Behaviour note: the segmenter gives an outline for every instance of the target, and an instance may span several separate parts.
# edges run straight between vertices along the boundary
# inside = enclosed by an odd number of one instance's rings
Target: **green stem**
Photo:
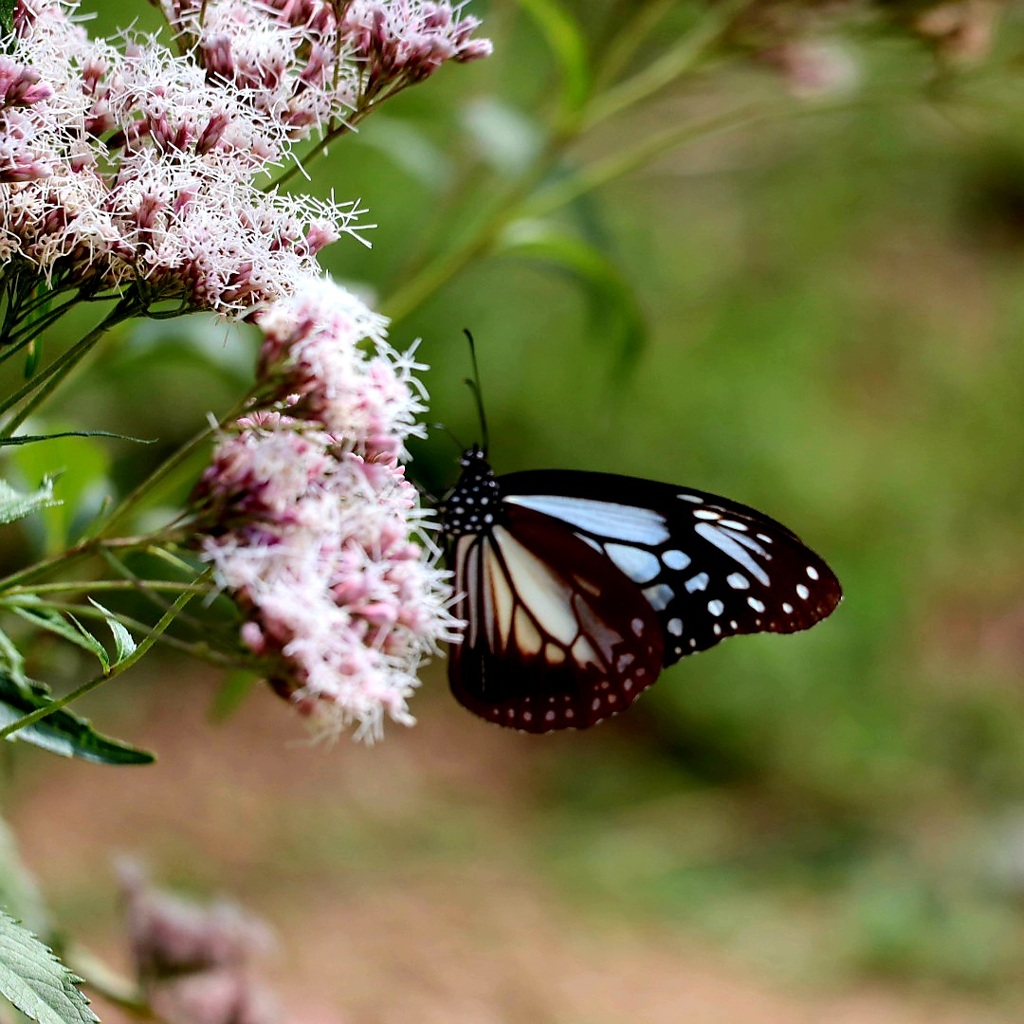
[[[628,172],[675,145],[696,136],[747,121],[747,113],[722,115],[702,124],[667,130],[625,154],[603,162],[592,170],[547,188],[542,199],[529,195],[557,164],[568,144],[585,129],[651,95],[696,65],[719,39],[748,0],[730,0],[704,18],[691,33],[646,70],[591,101],[570,129],[554,130],[548,144],[531,171],[505,195],[492,212],[462,246],[436,256],[383,303],[381,310],[395,322],[420,306],[470,264],[493,249],[507,225],[538,210],[550,210],[575,197]],[[557,197],[558,202],[545,201]]]
[[[104,961],[83,946],[74,944],[64,948],[62,955],[65,962],[75,973],[85,979],[84,983],[89,989],[139,1020],[150,1021],[160,1024],[161,1020],[147,1002],[142,992],[134,982],[118,973]]]
[[[437,257],[414,278],[383,303],[382,312],[393,320],[400,320],[436,292],[476,259],[488,253],[497,243],[503,230],[515,220],[545,215],[587,193],[643,166],[652,159],[686,142],[759,120],[752,112],[755,108],[746,108],[713,117],[701,122],[669,129],[645,140],[633,149],[597,163],[574,177],[561,179],[527,199],[533,180],[542,178],[547,164],[539,166],[529,183],[524,183],[478,230],[461,248]]]
[[[243,670],[257,672],[265,669],[265,663],[255,656],[231,655],[214,649],[204,641],[188,641],[165,632],[157,637],[157,642],[170,648],[220,668]],[[106,621],[104,613],[93,607],[70,602],[46,602],[46,606],[58,610],[71,612],[78,617]],[[141,634],[148,634],[152,625],[118,611],[117,618],[124,626]]]
[[[635,0],[621,0],[611,11],[607,20],[608,24],[617,26],[609,31],[604,56],[595,71],[594,83],[597,88],[607,88],[628,65],[660,21],[677,6],[676,0],[651,0],[635,11]],[[617,27],[632,17],[624,30]]]
[[[76,688],[63,697],[55,699],[50,703],[0,729],[0,740],[5,739],[22,729],[30,726],[71,704],[98,687],[119,675],[135,664],[153,645],[175,619],[177,615],[195,596],[195,592],[189,591],[181,595],[161,618],[133,652],[107,672],[97,676]],[[208,570],[203,576],[208,578],[212,572]]]
[[[0,594],[19,586],[24,582],[45,575],[51,570],[97,554],[100,547],[115,548],[133,548],[145,546],[152,542],[152,537],[126,537],[101,540],[96,538],[87,539],[64,551],[16,571],[0,580]]]
[[[748,0],[730,0],[713,7],[690,33],[657,59],[645,67],[641,72],[611,88],[593,100],[582,119],[581,128],[587,129],[653,95],[699,64],[705,57],[711,46],[718,42],[731,25],[737,14],[747,6]]]
[[[558,181],[535,194],[518,213],[519,217],[534,218],[544,216],[582,196],[632,172],[648,164],[651,160],[694,140],[768,119],[772,114],[752,105],[747,107],[714,116],[700,122],[667,129],[648,138],[632,149],[594,163],[576,176]]]
[[[175,452],[132,490],[111,513],[105,521],[99,522],[92,536],[97,539],[108,536],[119,523],[143,500],[150,495],[156,486],[162,483],[173,473],[180,468],[227,423],[237,419],[251,401],[252,393],[249,393],[221,418],[216,425],[206,427],[182,447]]]
[[[0,437],[10,437],[21,424],[58,386],[110,328],[135,314],[138,310],[135,301],[123,299],[107,317],[80,341],[61,355],[17,392],[0,404],[0,414],[4,413],[23,402],[21,409],[14,415],[0,431]]]
[[[83,581],[64,581],[28,586],[17,586],[6,589],[0,597],[0,607],[8,604],[10,598],[55,593],[128,591],[133,592],[146,588],[176,592],[181,592],[196,588],[194,583],[176,581],[144,580],[134,579]]]

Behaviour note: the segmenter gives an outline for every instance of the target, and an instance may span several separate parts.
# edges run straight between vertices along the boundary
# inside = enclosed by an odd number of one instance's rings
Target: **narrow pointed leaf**
[[[25,517],[41,509],[50,508],[61,504],[53,495],[53,479],[47,477],[36,492],[26,494],[16,490],[4,480],[0,480],[0,525],[5,525]]]
[[[95,1024],[100,1020],[89,1006],[89,1001],[77,987],[81,980],[69,970],[41,940],[4,912],[0,910],[0,992],[19,1010],[38,1024]]]
[[[18,604],[10,606],[12,611],[37,627],[57,635],[96,656],[105,672],[110,670],[110,661],[106,650],[100,641],[93,636],[72,616],[66,616],[53,609],[42,605]]]
[[[4,663],[0,667],[9,672],[15,681],[21,684],[27,684],[27,679],[24,672],[24,657],[13,641],[4,631],[0,629],[0,660]]]
[[[90,519],[110,489],[109,476],[111,457],[107,445],[94,437],[77,435],[72,431],[61,431],[65,436],[52,433],[45,444],[21,444],[9,449],[8,456],[25,480],[35,480],[59,470],[55,491],[62,503],[59,507],[48,509],[40,515],[45,553],[51,555],[62,552],[74,538],[83,522]],[[63,424],[48,422],[48,426],[59,427]]]
[[[136,650],[137,644],[128,629],[107,609],[91,597],[89,602],[101,611],[113,635],[115,646],[115,665],[119,664]]]
[[[153,754],[96,732],[89,721],[65,709],[60,709],[38,722],[12,734],[9,738],[26,742],[65,757],[73,757],[96,763],[119,765],[152,763],[155,759]],[[28,714],[54,703],[46,688],[38,684],[19,685],[5,673],[0,673],[0,729],[7,726]]]

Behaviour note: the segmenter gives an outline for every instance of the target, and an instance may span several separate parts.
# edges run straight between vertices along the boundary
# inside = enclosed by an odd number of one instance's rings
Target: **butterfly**
[[[442,532],[456,595],[453,613],[465,623],[461,643],[451,645],[448,680],[455,698],[471,712],[501,725],[533,733],[590,726],[627,709],[667,666],[733,635],[763,632],[790,633],[806,629],[832,614],[842,598],[841,586],[829,566],[784,525],[749,507],[711,493],[625,476],[585,471],[537,470],[495,476],[483,450],[478,445],[463,452],[461,476],[441,506]]]

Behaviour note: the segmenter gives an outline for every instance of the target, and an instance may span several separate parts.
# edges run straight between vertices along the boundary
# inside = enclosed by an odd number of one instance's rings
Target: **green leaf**
[[[88,999],[76,987],[82,980],[70,972],[44,943],[5,912],[0,911],[0,991],[17,1009],[39,1024],[95,1024],[100,1020],[90,1008]]]
[[[10,602],[6,605],[15,613],[38,628],[51,632],[93,654],[99,660],[104,672],[110,672],[110,661],[105,647],[72,616],[44,605],[35,605],[36,598],[27,596],[18,598],[19,603]]]
[[[53,497],[53,476],[46,476],[36,492],[28,494],[17,491],[5,481],[0,478],[0,524],[5,525],[27,516],[39,510],[57,506],[61,503]]]
[[[60,709],[38,722],[20,730],[10,736],[10,740],[21,740],[64,757],[74,757],[96,763],[119,765],[152,763],[155,759],[153,754],[95,732],[89,721],[65,709]],[[54,703],[45,687],[35,683],[21,686],[5,673],[0,673],[0,728],[7,726],[24,716]]]
[[[131,634],[123,624],[107,609],[94,599],[90,598],[90,602],[102,613],[113,635],[115,644],[115,665],[119,664],[136,651],[137,646]]]
[[[563,121],[573,122],[586,103],[590,92],[591,79],[585,42],[581,26],[554,0],[519,0],[520,5],[537,25],[558,62],[561,74],[560,113]]]
[[[49,930],[48,916],[35,878],[29,870],[20,855],[12,832],[4,822],[0,819],[0,904],[38,934]]]
[[[647,334],[647,326],[633,287],[613,262],[597,249],[547,222],[519,221],[510,226],[500,243],[500,250],[552,263],[568,271],[584,284],[592,303],[592,314],[596,323],[600,324],[600,333],[614,342],[620,368],[629,364],[643,348]]]
[[[6,669],[18,683],[28,683],[24,671],[24,657],[14,642],[4,631],[0,630],[0,657],[3,661]]]
[[[437,145],[415,123],[378,114],[372,121],[372,127],[355,135],[352,141],[381,153],[412,178],[436,193],[452,180],[453,164],[447,153]]]
[[[543,135],[537,122],[496,97],[486,96],[474,99],[463,108],[462,117],[467,130],[482,158],[499,173],[511,177],[523,175],[537,159],[544,145]]]
[[[107,448],[92,437],[66,430],[63,436],[52,434],[47,444],[22,444],[10,450],[8,456],[26,480],[37,480],[47,475],[54,476],[55,468],[60,470],[56,491],[63,504],[45,512],[41,517],[44,533],[44,552],[49,555],[57,554],[67,547],[75,520],[79,521],[98,505],[106,488],[110,459]]]
[[[0,0],[0,29],[5,37],[12,37],[14,32],[13,13],[16,0]]]
[[[209,714],[210,719],[215,722],[220,722],[224,721],[237,710],[256,684],[261,681],[262,677],[255,673],[245,670],[231,672],[217,691],[214,697]]]
[[[29,343],[25,350],[25,362],[23,370],[23,375],[25,380],[29,380],[35,373],[38,367],[42,352],[42,347],[37,337]],[[40,310],[41,313],[48,310],[49,303]]]

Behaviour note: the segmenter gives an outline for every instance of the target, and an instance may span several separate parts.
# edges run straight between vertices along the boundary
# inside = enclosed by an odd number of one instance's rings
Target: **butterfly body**
[[[666,666],[739,633],[802,631],[829,615],[841,600],[841,588],[830,568],[783,525],[749,507],[708,493],[630,477],[577,471],[538,470],[496,477],[481,450],[473,447],[462,456],[463,473],[442,507],[443,531],[458,598],[454,613],[466,622],[462,643],[452,647],[448,677],[455,697],[471,711],[493,722],[531,732],[585,727],[626,709]]]

